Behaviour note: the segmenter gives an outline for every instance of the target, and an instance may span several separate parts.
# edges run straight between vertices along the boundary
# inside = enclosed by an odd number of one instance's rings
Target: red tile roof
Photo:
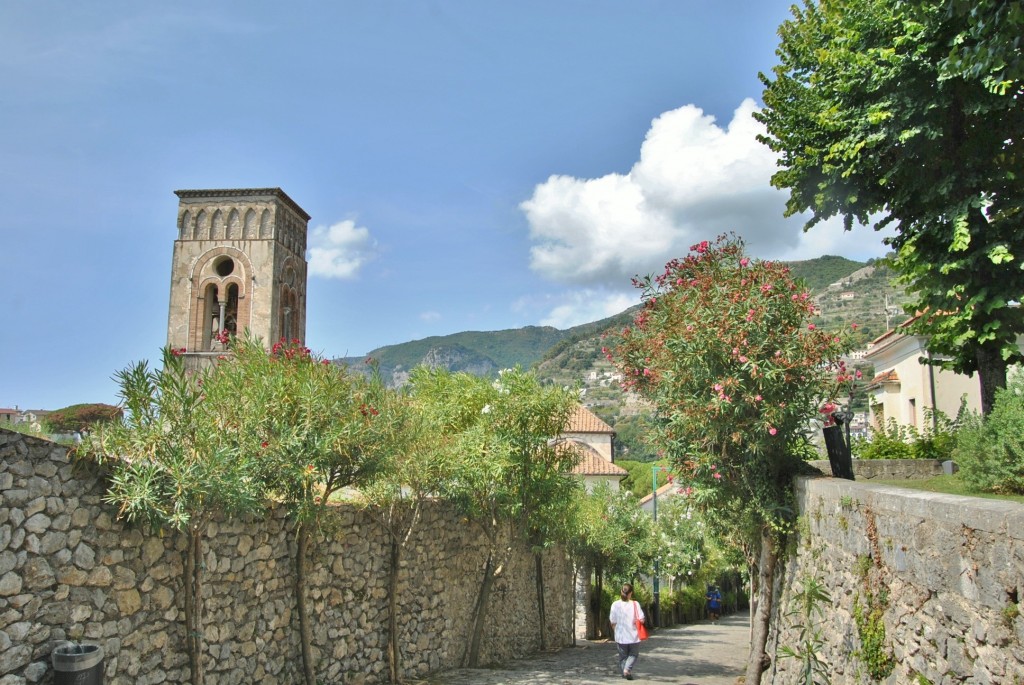
[[[621,467],[609,461],[591,447],[579,441],[569,439],[561,444],[575,446],[582,456],[579,463],[572,470],[573,474],[585,476],[615,476],[624,477],[629,473]]]
[[[868,388],[872,388],[887,382],[899,382],[899,377],[895,370],[889,370],[875,376],[866,386]]]
[[[614,433],[615,431],[606,423],[589,410],[581,405],[579,405],[571,417],[565,432],[576,433]]]

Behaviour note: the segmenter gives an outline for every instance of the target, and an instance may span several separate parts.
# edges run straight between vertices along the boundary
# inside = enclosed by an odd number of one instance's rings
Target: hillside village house
[[[43,419],[52,412],[48,410],[24,410],[21,414],[21,421],[26,423],[35,431],[43,431]]]
[[[583,455],[579,464],[573,469],[572,473],[581,477],[587,491],[591,492],[599,482],[608,482],[613,490],[618,491],[621,479],[629,475],[626,470],[614,463],[614,431],[609,425],[580,404],[571,417],[567,429],[558,437],[563,441],[574,444]]]
[[[870,425],[876,428],[882,426],[891,418],[901,425],[923,430],[927,428],[926,410],[936,410],[951,418],[956,418],[964,399],[968,410],[981,411],[980,379],[976,376],[972,377],[924,364],[920,360],[931,356],[925,348],[927,337],[907,333],[906,328],[913,319],[887,332],[870,343],[863,360],[874,364],[875,376],[867,386],[871,408]]]
[[[48,410],[23,410],[15,406],[13,409],[9,408],[0,408],[0,425],[26,424],[34,431],[41,431],[43,418],[51,412]]]

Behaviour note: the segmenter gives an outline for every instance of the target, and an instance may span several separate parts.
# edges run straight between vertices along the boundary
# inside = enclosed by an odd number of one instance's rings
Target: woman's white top
[[[613,602],[610,610],[609,621],[614,624],[614,639],[617,644],[631,644],[639,642],[635,621],[638,616],[641,621],[645,618],[644,612],[638,603],[634,601],[624,601],[620,599]],[[637,610],[634,615],[634,606]]]

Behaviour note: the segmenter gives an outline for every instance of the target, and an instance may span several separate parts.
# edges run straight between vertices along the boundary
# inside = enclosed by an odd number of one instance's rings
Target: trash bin
[[[55,648],[52,654],[52,662],[55,670],[54,685],[103,685],[103,649],[98,645],[65,642]]]

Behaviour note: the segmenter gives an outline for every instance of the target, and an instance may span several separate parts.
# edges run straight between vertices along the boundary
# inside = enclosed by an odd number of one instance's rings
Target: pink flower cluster
[[[311,350],[307,347],[302,346],[301,341],[294,337],[289,344],[283,336],[279,341],[272,346],[271,351],[272,356],[279,358],[283,357],[288,360],[297,359],[307,359],[311,358]]]

